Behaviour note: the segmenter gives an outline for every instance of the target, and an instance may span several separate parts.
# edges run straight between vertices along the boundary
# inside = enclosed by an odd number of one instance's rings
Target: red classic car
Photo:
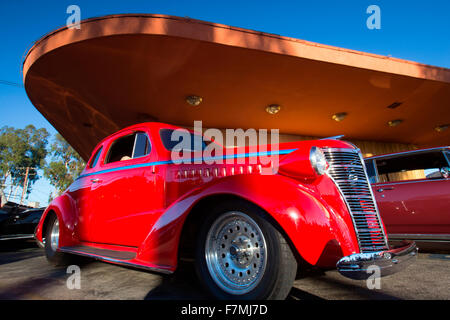
[[[416,241],[425,248],[450,250],[450,181],[449,177],[450,163],[450,147],[443,147],[409,151],[371,157],[365,159],[369,177],[381,216],[386,226],[390,240],[396,240],[411,239]]]
[[[189,133],[199,146],[187,147],[176,152],[183,154],[201,153],[201,157],[187,161],[173,160],[174,144],[174,133],[181,128],[159,123],[146,123],[132,126],[109,136],[98,144],[80,177],[60,196],[49,205],[37,227],[36,239],[45,245],[46,259],[55,264],[66,263],[71,254],[88,256],[112,263],[167,273],[175,272],[180,257],[194,258],[198,276],[205,286],[215,297],[227,299],[281,299],[287,296],[295,279],[298,267],[304,263],[326,269],[337,268],[342,275],[355,279],[366,279],[372,274],[366,271],[370,265],[378,265],[382,276],[395,272],[415,259],[417,249],[414,242],[409,242],[398,248],[389,248],[383,225],[374,202],[361,154],[354,146],[346,142],[331,139],[277,144],[263,152],[237,151],[229,157],[229,150],[216,145],[223,153],[218,152],[209,159],[204,158],[201,152],[216,143],[193,132]],[[279,167],[260,159],[261,154],[279,156]],[[262,174],[269,168],[273,174]],[[224,159],[241,161],[219,161]]]

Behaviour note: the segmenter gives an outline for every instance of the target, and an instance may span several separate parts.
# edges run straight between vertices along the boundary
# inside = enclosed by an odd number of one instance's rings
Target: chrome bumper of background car
[[[343,276],[357,280],[363,280],[368,278],[375,273],[374,271],[367,269],[371,266],[376,266],[380,268],[380,275],[381,277],[395,273],[403,269],[415,260],[417,257],[418,248],[416,246],[415,242],[406,242],[402,246],[390,250],[368,253],[364,253],[354,254],[344,257],[337,262],[337,269]]]

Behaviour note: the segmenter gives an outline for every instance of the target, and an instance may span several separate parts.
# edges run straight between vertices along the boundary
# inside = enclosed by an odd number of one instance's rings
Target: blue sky
[[[344,1],[266,1],[262,0],[190,1],[173,0],[145,1],[81,1],[77,0],[67,1],[60,0],[50,1],[15,0],[11,1],[0,1],[0,37],[2,44],[0,55],[0,80],[21,83],[21,62],[27,50],[43,35],[65,24],[68,16],[66,10],[68,6],[74,4],[80,6],[82,19],[116,13],[157,13],[188,17],[297,38],[320,43],[400,58],[443,67],[450,68],[450,1],[405,1],[401,0],[379,1],[374,0]],[[0,84],[0,127],[6,125],[21,128],[31,123],[37,127],[45,127],[52,134],[56,133],[55,129],[45,120],[29,101],[23,88]],[[35,186],[28,200],[37,201],[45,205],[51,189],[46,179],[41,179]],[[366,27],[367,7],[374,4],[381,8],[381,30],[370,30]]]

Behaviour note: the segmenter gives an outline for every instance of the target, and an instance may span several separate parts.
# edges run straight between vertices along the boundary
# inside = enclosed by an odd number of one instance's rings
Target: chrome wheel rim
[[[261,230],[255,221],[247,215],[240,212],[232,211],[224,214],[215,221],[207,234],[205,248],[205,255],[207,267],[212,278],[217,285],[226,292],[235,295],[241,295],[249,292],[255,288],[260,282],[264,274],[267,262],[267,250],[265,238]]]
[[[53,251],[57,251],[59,243],[59,221],[56,219],[52,227],[51,233],[50,238],[51,236],[50,243],[51,247]]]

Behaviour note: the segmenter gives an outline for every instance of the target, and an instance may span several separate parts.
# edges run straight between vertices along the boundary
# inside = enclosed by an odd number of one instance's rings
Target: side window
[[[101,152],[103,148],[104,147],[100,147],[96,152],[91,161],[89,164],[89,168],[91,168],[95,167],[98,162],[99,158],[101,154]]]
[[[135,134],[131,134],[126,136],[118,138],[117,140],[113,142],[111,146],[106,159],[105,164],[120,161],[128,160],[132,158],[133,148],[134,148]]]
[[[430,152],[428,153],[421,153],[387,159],[377,159],[376,162],[378,172],[379,182],[385,182],[404,181],[420,179],[437,179],[442,178],[440,171],[440,169],[447,166],[445,157],[442,152]]]
[[[138,132],[121,137],[114,141],[111,146],[106,159],[105,164],[106,164],[118,161],[123,161],[144,156],[150,153],[150,144],[148,138],[146,134],[142,132]]]
[[[146,134],[142,132],[138,132],[136,135],[134,148],[133,153],[133,158],[136,158],[145,156],[149,154],[151,149],[149,140]]]

